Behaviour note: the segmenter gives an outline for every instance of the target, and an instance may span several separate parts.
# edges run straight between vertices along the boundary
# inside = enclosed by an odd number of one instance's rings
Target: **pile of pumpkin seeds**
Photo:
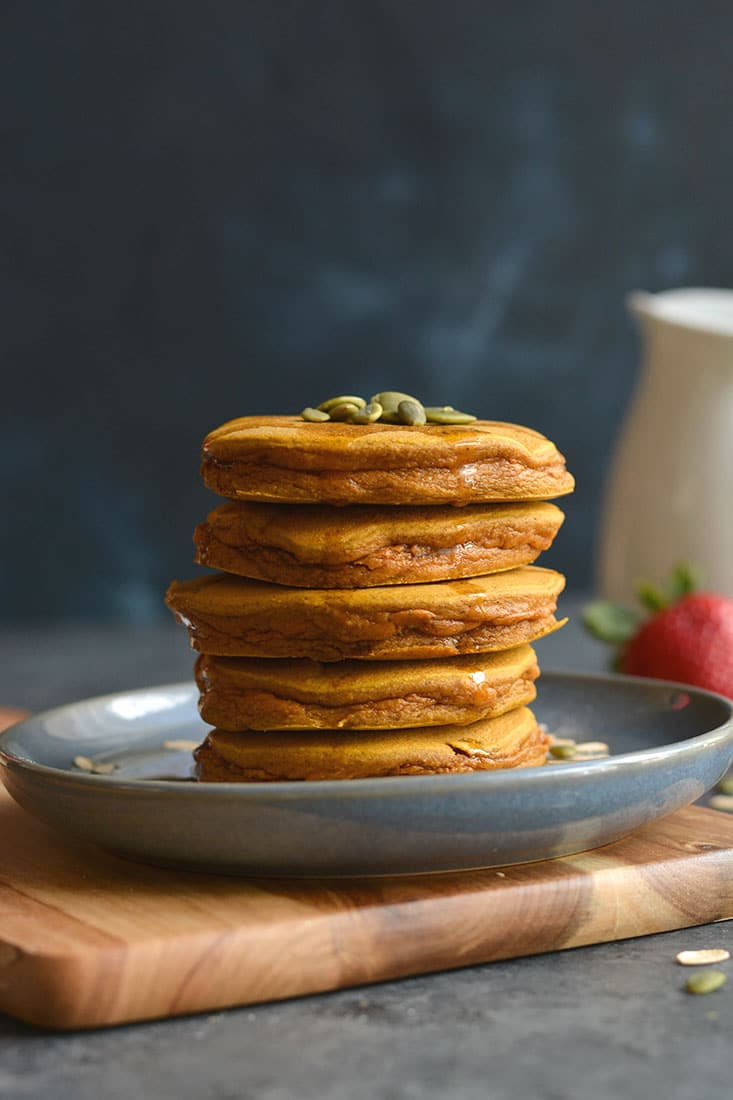
[[[302,419],[316,423],[331,421],[358,424],[384,423],[417,426],[426,424],[451,425],[469,424],[477,419],[474,415],[465,413],[450,406],[425,406],[416,398],[408,394],[396,391],[384,391],[374,395],[367,401],[360,396],[344,395],[329,398],[315,407],[306,407],[301,414]]]

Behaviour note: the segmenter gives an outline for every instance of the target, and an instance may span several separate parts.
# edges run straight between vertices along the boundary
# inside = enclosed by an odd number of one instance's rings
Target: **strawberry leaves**
[[[602,641],[614,645],[622,645],[628,641],[636,631],[642,619],[640,614],[625,607],[606,601],[599,600],[588,604],[583,610],[583,622],[585,627],[593,636]]]
[[[699,569],[688,563],[679,563],[675,568],[671,577],[669,588],[671,604],[686,596],[700,589],[702,582],[702,575]]]
[[[670,601],[662,590],[656,586],[648,582],[640,582],[636,587],[636,595],[643,608],[651,614],[655,614],[663,610],[668,606]]]

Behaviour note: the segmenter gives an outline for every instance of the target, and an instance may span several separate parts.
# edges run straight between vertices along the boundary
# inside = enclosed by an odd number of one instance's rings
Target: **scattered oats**
[[[176,739],[172,740],[167,740],[163,742],[163,746],[165,749],[176,750],[192,751],[198,747],[199,742],[185,739]]]
[[[94,762],[89,758],[82,755],[76,755],[73,761],[75,767],[87,772],[93,772],[94,768]]]
[[[558,760],[567,760],[574,759],[576,754],[575,744],[561,743],[558,742],[550,745],[549,750],[551,756]]]
[[[609,755],[609,748],[608,744],[601,741],[590,741],[588,742],[576,743],[576,748],[579,753],[589,756],[596,755]]]
[[[499,871],[496,872],[496,877],[503,878],[507,877],[505,873],[500,871]]]
[[[733,796],[721,794],[722,795],[715,795],[709,799],[709,806],[714,809],[729,812],[733,812]]]
[[[724,795],[729,795],[733,796],[733,776],[727,776],[721,780],[717,786],[717,790]]]
[[[678,963],[685,966],[690,966],[707,965],[722,962],[730,958],[730,954],[728,950],[721,948],[714,948],[712,949],[688,950],[679,952],[676,957]]]
[[[710,970],[700,970],[690,975],[685,983],[685,988],[688,993],[695,994],[707,994],[715,991],[724,985],[727,979],[727,975],[719,970],[708,969]]]
[[[601,760],[609,759],[609,754],[592,753],[588,754],[578,753],[572,758],[574,762],[600,761]]]
[[[93,774],[106,775],[112,774],[116,769],[116,765],[112,763],[93,763],[92,770]]]

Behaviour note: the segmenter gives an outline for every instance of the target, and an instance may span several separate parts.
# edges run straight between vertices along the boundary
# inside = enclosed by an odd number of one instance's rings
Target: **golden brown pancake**
[[[534,652],[528,645],[503,652],[425,661],[385,662],[346,661],[326,664],[305,660],[277,660],[199,656],[195,673],[201,693],[200,710],[204,721],[226,731],[339,729],[370,730],[471,723],[531,702],[536,694],[533,681],[540,675]]]
[[[358,425],[340,422],[312,423],[295,416],[260,416],[235,419],[212,431],[203,442],[202,475],[207,486],[223,496],[244,500],[301,503],[404,505],[546,500],[571,492],[575,483],[554,443],[529,428],[495,421],[476,421],[468,425],[438,425],[406,426],[381,423]]]
[[[215,730],[195,752],[198,780],[205,782],[238,782],[292,780],[354,779],[371,777],[458,773],[542,765],[546,758],[549,737],[540,730],[531,711],[523,706],[496,718],[485,719],[468,726],[444,726],[395,731],[371,731],[359,733],[321,731],[309,733],[231,733]]]
[[[204,653],[227,656],[270,657],[306,657],[322,661],[336,661],[348,658],[393,660],[426,659],[508,649],[534,640],[562,626],[554,617],[557,598],[564,586],[564,577],[555,571],[530,566],[477,578],[417,585],[404,585],[359,589],[306,589],[282,586],[221,574],[171,584],[165,602],[189,632],[192,647]]]
[[[197,562],[226,572],[286,585],[315,588],[345,588],[429,582],[475,576],[529,564],[551,544],[565,516],[555,505],[541,502],[491,505],[400,507],[355,506],[347,509],[324,505],[300,505],[231,502],[214,509],[194,534]]]

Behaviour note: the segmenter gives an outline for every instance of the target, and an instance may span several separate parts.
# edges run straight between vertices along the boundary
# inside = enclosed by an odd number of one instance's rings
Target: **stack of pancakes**
[[[202,472],[206,485],[228,499],[195,530],[196,561],[222,572],[170,585],[166,600],[200,654],[196,668],[202,718],[215,728],[195,753],[200,781],[305,780],[464,772],[544,763],[548,741],[529,709],[539,671],[530,643],[563,625],[553,615],[565,580],[559,573],[530,565],[558,533],[564,514],[547,499],[572,492],[573,480],[553,443],[532,430],[499,422],[476,421],[468,425],[312,423],[297,417],[247,417],[224,424],[205,439]]]

